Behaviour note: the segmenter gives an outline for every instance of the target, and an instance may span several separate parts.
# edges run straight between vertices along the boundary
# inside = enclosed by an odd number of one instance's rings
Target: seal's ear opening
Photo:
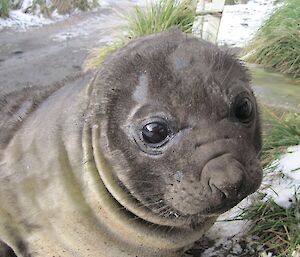
[[[0,257],[17,257],[13,250],[6,244],[0,240]]]

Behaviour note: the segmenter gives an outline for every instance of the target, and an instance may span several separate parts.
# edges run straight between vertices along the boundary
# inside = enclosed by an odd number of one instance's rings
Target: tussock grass
[[[247,209],[241,214],[241,218],[252,221],[249,232],[249,234],[257,236],[257,243],[262,244],[266,251],[274,253],[278,257],[283,257],[292,256],[293,252],[299,247],[300,243],[300,201],[298,200],[287,209],[285,209],[276,204],[273,200],[269,200],[266,202],[257,202]]]
[[[52,0],[53,6],[58,9],[58,13],[63,14],[67,13],[77,8],[80,10],[85,11],[86,11],[96,6],[97,5],[97,1],[93,1],[91,2],[87,0]]]
[[[3,18],[7,18],[9,14],[9,0],[0,0],[0,17]]]
[[[299,0],[286,0],[285,4],[276,10],[263,25],[250,43],[246,48],[243,53],[245,55],[244,60],[264,65],[266,67],[273,68],[282,73],[287,74],[296,79],[300,83],[300,24],[299,20],[300,14],[300,9]]]
[[[129,38],[135,38],[163,31],[168,29],[172,27],[176,27],[183,31],[188,33],[192,32],[192,29],[195,18],[196,7],[197,1],[193,0],[159,0],[155,3],[152,3],[147,5],[146,9],[137,6],[134,13],[127,18],[129,25]]]
[[[98,2],[95,0],[91,1],[87,0],[51,0],[51,4],[49,4],[47,0],[33,0],[33,5],[26,10],[26,12],[35,13],[39,8],[43,15],[47,17],[51,17],[52,12],[56,9],[59,14],[64,14],[69,13],[74,10],[77,9],[84,11],[86,11],[96,6]]]
[[[50,17],[52,12],[55,9],[52,7],[48,7],[46,1],[47,0],[34,0],[32,6],[27,9],[26,12],[27,13],[34,13],[39,9],[42,14],[46,17]]]
[[[88,71],[89,70],[94,69],[100,66],[100,65],[108,55],[114,52],[118,49],[125,44],[124,41],[125,40],[119,40],[119,41],[112,43],[100,48],[95,48],[91,50],[88,58],[84,63],[83,65],[84,71]]]
[[[234,5],[238,3],[238,0],[226,0],[225,3],[225,5]]]
[[[145,9],[137,6],[132,14],[127,17],[122,17],[127,20],[128,24],[126,27],[128,34],[118,41],[98,49],[94,49],[84,65],[84,69],[91,69],[99,67],[107,55],[115,51],[122,46],[126,44],[129,40],[143,36],[163,31],[173,27],[178,27],[182,32],[191,33],[196,14],[196,8],[197,0],[159,0],[156,2],[152,2],[148,3]]]
[[[225,5],[230,5],[241,4],[245,4],[250,0],[225,0]]]
[[[266,166],[272,161],[276,159],[285,151],[287,147],[300,144],[300,115],[296,113],[289,113],[277,114],[269,109],[265,107],[263,110],[263,119],[265,131],[264,130],[263,137],[262,164],[264,168]]]

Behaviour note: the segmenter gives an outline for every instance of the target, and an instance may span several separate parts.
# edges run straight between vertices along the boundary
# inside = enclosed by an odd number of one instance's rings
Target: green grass
[[[263,167],[266,167],[272,161],[278,158],[289,146],[296,145],[300,144],[300,115],[296,113],[289,113],[277,114],[269,109],[265,107],[263,110],[263,125],[264,129],[263,138],[262,163]]]
[[[247,0],[225,0],[225,5],[230,5],[241,4],[245,4],[249,1]]]
[[[266,200],[260,200],[264,195],[250,206],[242,211],[242,214],[237,218],[252,221],[249,230],[249,235],[257,237],[256,243],[263,246],[267,252],[271,252],[278,257],[292,257],[292,254],[297,248],[300,252],[300,189],[296,189],[295,196],[295,201],[290,207],[286,209],[279,206],[272,199]],[[262,112],[264,133],[263,134],[263,140],[262,165],[271,173],[276,167],[271,168],[270,164],[286,151],[289,146],[300,144],[300,115],[296,113],[279,113],[264,107]]]
[[[257,244],[261,244],[267,252],[271,252],[275,254],[275,256],[280,257],[292,256],[292,253],[300,246],[300,201],[296,200],[290,207],[286,209],[279,206],[272,199],[265,202],[258,202],[254,204],[249,208],[243,211],[240,218],[247,220],[252,220],[251,224],[249,234],[257,236]]]
[[[27,13],[34,13],[38,10],[46,17],[51,17],[52,12],[56,9],[57,9],[58,13],[61,14],[65,14],[77,9],[84,11],[90,10],[98,5],[98,1],[96,0],[91,1],[85,0],[51,0],[52,5],[47,4],[48,0],[33,0],[33,2],[32,6],[31,6],[24,11]],[[0,18],[4,18],[8,17],[9,9],[20,9],[22,4],[22,1],[12,2],[9,0],[0,0]]]
[[[39,8],[42,14],[46,17],[51,17],[52,12],[56,9],[59,14],[64,14],[69,13],[74,10],[77,9],[84,11],[86,11],[96,6],[98,1],[94,0],[91,4],[88,0],[52,0],[50,6],[48,3],[47,5],[47,0],[33,0],[33,5],[29,8],[25,12],[35,13],[38,8]]]
[[[140,7],[136,7],[134,14],[127,18],[129,25],[129,38],[135,38],[163,31],[168,29],[172,27],[176,27],[183,31],[188,33],[192,32],[192,27],[195,19],[196,3],[198,1],[192,0],[160,0],[155,3],[148,4],[146,10]]]
[[[182,31],[187,33],[191,33],[196,14],[196,8],[197,0],[159,0],[156,2],[149,2],[145,9],[137,6],[132,14],[127,17],[123,17],[128,21],[128,26],[126,26],[126,30],[128,31],[127,36],[112,44],[110,44],[101,48],[92,50],[92,53],[84,65],[84,69],[91,69],[99,67],[107,55],[115,51],[132,39],[166,30],[170,28],[177,27]]]
[[[296,79],[296,81],[300,82],[300,24],[299,20],[300,14],[300,9],[299,0],[286,0],[284,5],[276,10],[263,25],[250,43],[246,48],[243,53],[245,55],[244,60],[264,65],[266,67],[273,68],[281,73],[289,75]]]
[[[0,17],[3,18],[7,18],[9,14],[9,0],[0,0]]]
[[[86,11],[96,6],[97,5],[97,1],[94,1],[91,3],[90,4],[88,0],[52,0],[53,5],[58,11],[58,13],[63,14],[68,13],[73,10],[77,8],[80,10],[85,11]]]
[[[238,3],[238,1],[236,0],[225,0],[225,5],[234,5]]]

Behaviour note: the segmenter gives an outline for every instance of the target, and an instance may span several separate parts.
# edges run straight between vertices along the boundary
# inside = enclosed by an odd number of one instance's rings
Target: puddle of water
[[[254,90],[257,97],[262,100],[262,102],[274,107],[288,109],[298,112],[300,112],[300,84],[288,77],[278,73],[268,71],[256,65],[251,64],[247,64],[252,76],[252,87]]]

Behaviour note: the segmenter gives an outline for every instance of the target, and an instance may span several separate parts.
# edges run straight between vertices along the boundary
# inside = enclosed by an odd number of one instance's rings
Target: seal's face
[[[200,217],[218,215],[232,207],[258,188],[262,175],[258,157],[261,145],[259,118],[255,99],[249,85],[248,77],[244,69],[235,59],[208,43],[176,32],[166,32],[158,35],[140,39],[129,44],[108,60],[99,75],[98,94],[105,106],[105,125],[101,125],[107,141],[105,152],[114,162],[114,177],[122,189],[139,201],[140,205],[159,216],[171,219],[184,218],[187,224],[195,223]]]

